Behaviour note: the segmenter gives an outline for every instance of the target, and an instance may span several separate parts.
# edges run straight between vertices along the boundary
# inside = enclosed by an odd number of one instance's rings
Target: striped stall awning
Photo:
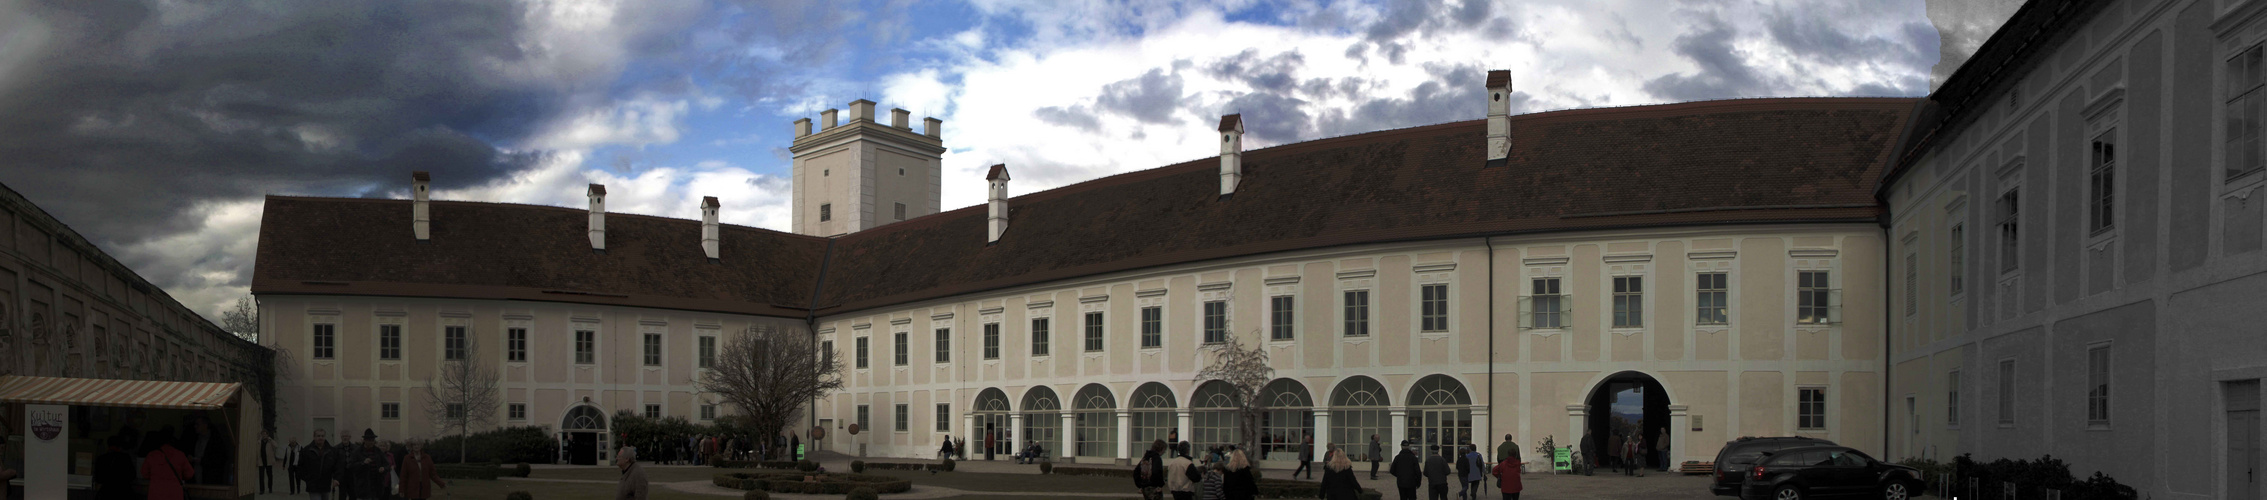
[[[44,404],[199,410],[221,410],[241,388],[241,383],[184,382],[20,376],[0,376],[0,402],[11,403]]]

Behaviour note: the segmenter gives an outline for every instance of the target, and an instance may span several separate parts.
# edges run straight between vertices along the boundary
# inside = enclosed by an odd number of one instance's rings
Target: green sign
[[[801,460],[804,454],[803,445],[799,444],[795,446],[795,451],[794,455],[796,460]]]
[[[1571,447],[1566,448],[1557,448],[1553,449],[1554,461],[1554,470],[1557,472],[1566,472],[1571,471],[1572,463],[1570,456],[1571,451]]]

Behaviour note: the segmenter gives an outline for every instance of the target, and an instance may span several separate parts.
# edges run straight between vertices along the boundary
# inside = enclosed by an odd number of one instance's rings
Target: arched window
[[[1370,458],[1370,440],[1373,435],[1379,440],[1380,454],[1389,454],[1398,448],[1392,437],[1388,407],[1390,399],[1382,384],[1368,376],[1352,376],[1343,381],[1333,390],[1330,398],[1331,416],[1331,442],[1344,445],[1350,457],[1356,461],[1387,460],[1391,456]]]
[[[1202,449],[1212,446],[1238,443],[1242,437],[1237,422],[1237,410],[1240,406],[1241,399],[1234,388],[1222,381],[1209,381],[1198,387],[1192,396],[1192,446]]]
[[[1100,384],[1089,384],[1080,389],[1073,401],[1075,414],[1075,435],[1076,455],[1084,457],[1117,457],[1117,420],[1115,416],[1116,402],[1108,388]]]
[[[997,388],[987,388],[980,392],[971,408],[975,422],[972,429],[975,435],[969,438],[969,445],[974,448],[969,452],[971,458],[988,459],[1000,455],[1012,456],[1014,451],[1007,432],[1010,428],[1012,408],[1004,391]],[[988,441],[990,448],[985,448]]]
[[[1131,424],[1131,443],[1136,449],[1155,441],[1168,439],[1177,427],[1177,420],[1175,412],[1178,407],[1177,402],[1171,390],[1161,383],[1149,382],[1137,388],[1129,401]]]
[[[1051,456],[1063,456],[1063,442],[1061,438],[1061,407],[1059,399],[1051,388],[1044,386],[1036,386],[1028,390],[1022,401],[1020,410],[1023,416],[1023,428],[1017,442],[1021,445],[1037,444]]]
[[[1271,382],[1262,388],[1261,397],[1266,404],[1266,411],[1261,414],[1261,435],[1258,444],[1260,451],[1258,458],[1264,460],[1299,460],[1302,444],[1312,437],[1313,422],[1312,399],[1304,385],[1292,379],[1282,378]]]
[[[1438,453],[1436,446],[1452,446],[1471,442],[1471,398],[1463,383],[1450,376],[1437,374],[1422,378],[1414,385],[1407,399],[1409,436],[1430,453]]]
[[[569,410],[564,417],[561,426],[561,430],[598,430],[603,431],[607,429],[604,413],[595,407],[587,405],[577,405]]]

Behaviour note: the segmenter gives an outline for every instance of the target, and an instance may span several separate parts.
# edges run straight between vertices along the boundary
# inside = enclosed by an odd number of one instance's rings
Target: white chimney
[[[862,120],[866,122],[875,122],[875,107],[876,103],[863,99],[859,99],[849,103],[850,121],[855,121]]]
[[[1512,89],[1511,75],[1509,70],[1493,70],[1488,73],[1486,85],[1488,90],[1487,132],[1488,150],[1487,168],[1506,165],[1511,144],[1508,117],[1508,110]]]
[[[1001,238],[1008,225],[1008,183],[1010,177],[1004,164],[991,166],[986,178],[989,183],[988,199],[989,205],[988,244],[996,242]]]
[[[701,208],[702,222],[701,245],[707,258],[711,260],[719,260],[719,248],[720,240],[718,219],[720,207],[717,198],[712,196],[703,197]]]
[[[1240,181],[1241,175],[1241,139],[1244,129],[1239,114],[1229,114],[1223,116],[1220,122],[1219,129],[1222,138],[1220,158],[1220,196],[1227,197],[1233,194]]]
[[[894,108],[890,111],[891,119],[890,127],[905,130],[910,130],[909,121],[910,115],[909,111],[899,108]]]
[[[605,212],[604,200],[606,192],[604,186],[600,184],[589,184],[587,194],[589,201],[589,237],[593,250],[602,253],[606,250],[605,241]]]
[[[820,131],[829,130],[836,127],[838,123],[837,119],[839,111],[832,108],[822,111],[822,117]]]
[[[413,231],[416,240],[422,242],[430,240],[430,228],[429,190],[430,174],[425,171],[414,171],[412,175],[413,179]]]
[[[936,138],[940,137],[942,120],[932,117],[924,118],[924,135],[932,138]]]
[[[794,138],[801,138],[812,134],[812,121],[808,118],[800,118],[794,121]]]

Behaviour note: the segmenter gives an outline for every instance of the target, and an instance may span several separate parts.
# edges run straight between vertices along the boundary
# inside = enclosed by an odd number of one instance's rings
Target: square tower
[[[940,211],[941,181],[941,119],[925,118],[922,132],[911,129],[907,110],[890,109],[890,123],[884,124],[875,119],[875,103],[862,99],[849,103],[849,113],[838,123],[839,110],[827,109],[816,131],[808,118],[796,120],[792,146],[793,217],[792,230],[799,235],[836,236],[935,213]]]

